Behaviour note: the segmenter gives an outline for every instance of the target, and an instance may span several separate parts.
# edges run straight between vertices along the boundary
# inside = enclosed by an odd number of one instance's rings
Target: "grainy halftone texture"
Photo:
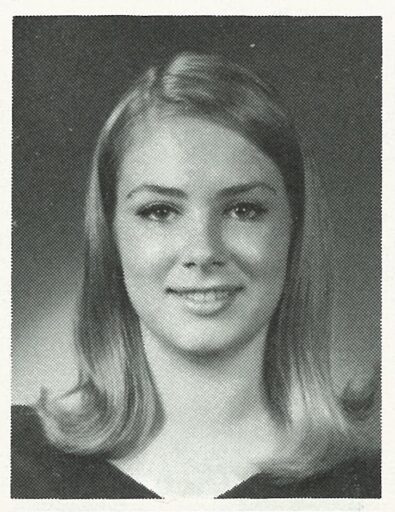
[[[295,120],[306,153],[312,153],[323,182],[333,220],[335,235],[334,255],[338,286],[333,357],[336,381],[340,387],[351,375],[359,375],[363,381],[371,364],[378,359],[380,351],[380,273],[381,93],[381,22],[378,18],[193,17],[18,17],[14,23],[13,279],[13,402],[30,403],[36,399],[42,384],[61,391],[74,382],[76,371],[72,350],[72,320],[75,297],[81,276],[83,208],[92,150],[100,128],[120,96],[147,65],[185,50],[222,54],[262,75],[279,90]],[[357,498],[361,490],[343,491]],[[363,467],[364,478],[370,472]],[[344,471],[355,474],[353,467]]]
[[[381,23],[379,18],[183,17],[21,17],[14,20],[14,44],[13,293],[13,401],[26,403],[36,398],[40,382],[54,384],[63,387],[73,380],[75,373],[70,348],[71,331],[70,312],[80,273],[83,205],[91,154],[98,131],[117,99],[148,63],[184,50],[218,52],[260,73],[277,87],[293,114],[306,150],[313,152],[323,180],[333,218],[336,238],[335,255],[339,286],[334,354],[338,379],[342,381],[353,372],[364,373],[367,364],[379,354],[380,324],[380,181],[381,91]]]

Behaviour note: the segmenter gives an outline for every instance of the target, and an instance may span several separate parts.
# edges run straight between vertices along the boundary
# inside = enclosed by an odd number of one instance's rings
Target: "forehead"
[[[252,180],[267,179],[273,186],[282,184],[282,177],[277,165],[265,154],[243,136],[235,131],[210,121],[187,117],[174,117],[154,122],[145,122],[135,128],[125,142],[123,157],[120,164],[120,183],[136,186],[147,182],[166,186],[189,187],[197,186],[201,190],[208,188],[218,188],[250,182]]]

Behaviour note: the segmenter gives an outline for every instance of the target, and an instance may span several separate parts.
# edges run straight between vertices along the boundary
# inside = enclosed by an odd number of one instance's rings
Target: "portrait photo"
[[[12,372],[11,497],[15,499],[158,499],[381,498],[381,195],[382,19],[378,16],[56,16],[15,16],[13,20],[12,233]]]

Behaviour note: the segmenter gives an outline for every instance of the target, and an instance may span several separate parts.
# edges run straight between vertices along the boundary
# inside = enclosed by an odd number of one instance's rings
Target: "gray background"
[[[74,382],[76,368],[72,350],[72,309],[81,271],[83,205],[91,154],[98,131],[117,100],[132,79],[150,63],[185,49],[220,53],[253,69],[271,81],[281,93],[294,117],[306,150],[313,152],[323,180],[333,218],[336,238],[335,256],[339,279],[333,356],[336,381],[341,385],[352,375],[366,375],[368,367],[380,354],[380,175],[381,151],[381,18],[275,17],[76,17],[18,17],[14,19],[14,71],[13,234],[13,403],[30,403],[36,399],[42,384],[61,391]]]

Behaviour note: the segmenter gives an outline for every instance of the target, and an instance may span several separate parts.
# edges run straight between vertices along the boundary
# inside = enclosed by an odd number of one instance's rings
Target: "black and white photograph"
[[[11,498],[29,500],[130,500],[129,510],[136,510],[133,500],[224,500],[249,499],[326,498],[381,499],[381,310],[382,18],[378,16],[233,16],[117,15],[14,16],[12,34],[12,331]]]

